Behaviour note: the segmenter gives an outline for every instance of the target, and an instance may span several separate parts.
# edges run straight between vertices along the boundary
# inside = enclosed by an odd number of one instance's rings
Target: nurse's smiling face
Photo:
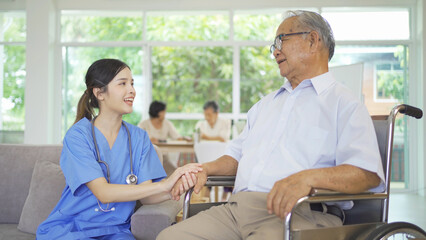
[[[109,112],[118,113],[116,114],[122,115],[130,113],[133,111],[133,102],[136,95],[136,92],[133,85],[134,80],[133,79],[131,72],[129,68],[125,68],[117,74],[114,78],[107,86],[107,91],[103,93],[98,93],[98,100],[100,104],[100,112],[104,113]]]

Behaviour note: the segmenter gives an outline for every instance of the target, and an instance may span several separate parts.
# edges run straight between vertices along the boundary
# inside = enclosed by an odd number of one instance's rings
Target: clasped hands
[[[309,183],[309,179],[310,179],[308,171],[301,171],[276,182],[267,196],[267,209],[270,214],[274,214],[282,219],[284,219],[290,212],[300,198],[308,195],[311,191],[312,187]],[[172,199],[179,200],[181,195],[187,191],[192,187],[194,187],[194,192],[198,194],[207,181],[207,173],[204,171],[199,171],[196,173],[191,172],[191,173],[182,175],[180,179],[175,184],[171,190]]]
[[[181,193],[185,192],[195,185],[197,182],[197,178],[196,174],[203,172],[201,164],[197,163],[190,163],[176,169],[164,182],[165,187],[166,191],[170,193],[171,199],[179,200],[179,197],[175,197],[174,190],[177,187]]]

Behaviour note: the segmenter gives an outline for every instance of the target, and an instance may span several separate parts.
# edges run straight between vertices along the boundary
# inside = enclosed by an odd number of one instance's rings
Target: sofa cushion
[[[25,233],[18,230],[17,227],[18,224],[0,224],[0,240],[33,240],[35,239],[35,235],[33,234]]]
[[[152,240],[156,239],[157,236],[162,230],[176,222],[176,216],[178,212],[182,209],[183,203],[183,195],[179,201],[172,200],[168,200],[158,204],[148,205],[144,205],[137,210],[131,217],[131,229],[132,233],[136,239]]]
[[[27,197],[34,166],[37,160],[41,159],[53,162],[59,163],[62,146],[60,145],[37,145],[15,144],[0,144],[0,216],[0,223],[18,223],[20,218],[21,212]]]
[[[59,165],[50,161],[38,160],[34,167],[28,196],[25,202],[19,222],[18,229],[25,232],[35,234],[38,226],[42,222],[47,218],[60,199],[63,190],[65,186],[65,179]]]

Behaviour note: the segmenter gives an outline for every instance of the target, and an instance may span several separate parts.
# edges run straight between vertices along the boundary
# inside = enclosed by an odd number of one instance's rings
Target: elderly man
[[[236,175],[236,179],[234,193],[226,204],[200,213],[163,231],[157,239],[282,239],[284,229],[282,220],[291,210],[298,199],[309,194],[312,188],[324,188],[346,193],[356,193],[368,190],[383,190],[384,176],[373,125],[365,106],[346,88],[336,81],[328,68],[328,62],[333,56],[335,44],[332,31],[326,20],[316,13],[305,11],[288,12],[288,16],[278,27],[275,41],[271,49],[280,70],[280,74],[288,80],[280,89],[266,96],[252,107],[247,115],[247,124],[241,135],[229,144],[226,154],[215,161],[203,165],[203,171],[199,173],[194,191],[198,192],[206,181],[208,175]],[[338,226],[343,223],[337,211],[326,211],[339,206],[316,206],[305,204],[296,210],[293,216],[295,228],[312,228],[328,226]],[[182,185],[175,185],[174,197],[181,193]],[[347,204],[339,207],[348,208],[352,207]]]

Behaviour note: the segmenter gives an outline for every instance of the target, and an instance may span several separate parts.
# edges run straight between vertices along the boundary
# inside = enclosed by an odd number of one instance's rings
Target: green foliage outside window
[[[90,42],[97,41],[125,41],[142,40],[142,24],[143,26],[142,14],[138,14],[141,16],[118,16],[112,17],[108,16],[84,15],[66,14],[61,17],[61,40],[66,42],[69,41]]]
[[[25,126],[25,100],[24,96],[25,92],[25,78],[26,74],[25,67],[25,46],[15,46],[7,45],[5,46],[0,46],[3,50],[4,54],[3,63],[3,86],[2,117],[3,123],[2,130],[19,130],[23,131]]]
[[[211,100],[219,101],[221,112],[232,112],[232,53],[231,48],[225,47],[153,47],[152,62],[153,88],[152,93],[153,99],[163,101],[168,104],[167,111],[172,112],[195,113],[201,113],[204,102]]]
[[[380,64],[376,65],[377,72],[376,79],[376,89],[377,98],[382,99],[394,99],[399,102],[403,102],[405,95],[405,85],[406,77],[403,73],[408,71],[406,62],[408,58],[408,47],[399,45],[396,50],[394,54],[395,60],[391,62],[384,64]]]
[[[240,64],[241,70],[240,93],[241,97],[240,104],[240,108],[241,112],[248,112],[249,109],[264,96],[273,91],[279,89],[284,82],[284,78],[280,76],[278,66],[274,59],[270,58],[269,46],[264,47],[243,47],[241,50],[241,55]]]
[[[147,18],[147,40],[160,41],[182,41],[205,40],[225,40],[229,39],[229,18],[226,14],[204,15],[195,15],[191,14],[179,15],[172,14],[149,14]]]
[[[282,20],[281,14],[273,14],[269,15],[265,14],[237,14],[234,18],[235,40],[271,40],[271,42],[275,38],[276,32],[278,26]]]
[[[14,131],[23,131],[25,127],[25,101],[24,97],[25,89],[25,78],[26,74],[25,63],[25,46],[20,44],[16,45],[0,45],[1,65],[3,75],[0,82],[3,86],[3,98],[1,104],[2,125],[0,127],[1,130]],[[25,42],[26,38],[26,21],[25,14],[20,12],[9,12],[5,13],[0,13],[0,22],[1,20],[0,31],[1,41],[6,42]]]

